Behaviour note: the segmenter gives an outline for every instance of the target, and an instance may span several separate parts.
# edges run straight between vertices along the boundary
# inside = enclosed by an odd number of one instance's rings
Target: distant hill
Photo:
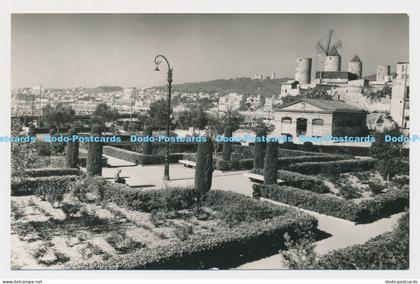
[[[97,88],[102,90],[104,92],[111,92],[122,91],[123,89],[122,87],[118,86],[98,86]]]
[[[250,94],[260,94],[264,96],[270,96],[279,94],[282,83],[283,83],[291,79],[287,78],[273,79],[263,79],[263,80],[247,78],[243,77],[244,78],[225,79],[221,79],[203,82],[196,82],[179,84],[173,85],[173,90],[178,92],[193,93],[197,93],[202,92],[212,94],[217,93],[221,94],[238,93],[247,95]],[[164,89],[167,87],[161,86],[159,87],[153,87],[150,89]]]

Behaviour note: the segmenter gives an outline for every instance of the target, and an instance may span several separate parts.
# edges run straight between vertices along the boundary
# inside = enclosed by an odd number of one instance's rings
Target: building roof
[[[290,103],[279,106],[279,110],[292,105],[303,102],[310,104],[323,110],[329,112],[363,112],[365,111],[357,107],[351,105],[339,100],[334,100],[312,99],[299,99],[301,100],[294,101]]]
[[[360,57],[359,59],[358,55],[355,55],[351,61],[349,62],[361,62]]]

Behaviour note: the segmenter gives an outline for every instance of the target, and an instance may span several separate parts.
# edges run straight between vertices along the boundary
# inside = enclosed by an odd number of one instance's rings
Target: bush
[[[37,194],[48,195],[48,192],[63,188],[70,189],[70,185],[76,180],[77,176],[53,176],[51,177],[46,177],[24,178],[16,179],[12,178],[11,187],[11,195],[14,196],[30,195]]]
[[[223,159],[227,161],[230,161],[232,150],[232,142],[227,141],[229,142],[223,142]],[[229,126],[225,128],[224,132],[224,136],[227,138],[231,138],[233,133],[233,131],[232,127]]]
[[[206,237],[191,235],[187,236],[186,233],[190,232],[189,228],[178,229],[176,233],[184,241],[173,243],[169,246],[150,248],[144,248],[133,253],[114,257],[105,261],[95,261],[76,265],[71,269],[100,269],[105,270],[116,269],[208,269],[213,267],[224,268],[231,268],[247,261],[275,253],[284,246],[284,235],[286,231],[293,238],[297,238],[295,231],[313,231],[316,227],[318,222],[315,218],[292,209],[259,202],[239,194],[231,192],[215,190],[208,192],[204,205],[215,209],[229,206],[241,206],[250,209],[256,205],[256,209],[248,210],[253,217],[260,220],[249,223],[242,223],[229,230],[221,230],[216,234]],[[148,191],[141,194],[148,195],[153,199],[157,192],[162,193],[161,189],[154,192]],[[177,193],[193,192],[191,189],[179,189]],[[132,198],[129,202],[137,202]],[[271,218],[271,214],[276,215]]]
[[[40,169],[31,169],[25,170],[27,176],[30,177],[40,177],[59,176],[64,176],[68,175],[77,176],[81,173],[79,169],[71,168],[42,168]]]
[[[87,173],[92,176],[98,175],[102,175],[102,160],[103,146],[101,142],[89,142],[88,145],[88,153],[86,169]],[[99,125],[94,125],[92,128],[92,136],[97,137],[101,135],[101,130]]]
[[[266,142],[256,142],[254,147],[254,151],[253,166],[256,169],[264,168],[264,161],[266,146]],[[266,130],[261,128],[257,130],[256,136],[261,138],[259,139],[265,139],[267,135]]]
[[[148,155],[152,154],[152,148],[153,146],[151,142],[143,142],[143,154]],[[151,137],[152,135],[152,129],[149,125],[149,127],[146,127],[144,131],[144,136],[148,136]]]
[[[355,159],[350,160],[333,161],[321,162],[305,162],[293,164],[288,167],[288,170],[305,174],[314,175],[325,172],[332,173],[330,172],[338,173],[342,173],[360,171],[368,171],[373,169],[375,161],[372,159],[365,159],[361,160]]]
[[[391,232],[385,233],[369,240],[369,241],[361,245],[355,245],[342,249],[336,250],[321,257],[317,262],[317,269],[332,269],[337,270],[360,269],[374,269],[378,270],[387,269],[385,270],[405,269],[409,269],[409,216],[407,212],[399,221],[398,226]]]
[[[66,167],[71,168],[75,168],[77,167],[79,151],[79,145],[78,141],[74,142],[70,141],[67,142],[66,153]],[[73,128],[69,130],[69,136],[76,135],[77,133],[76,129]]]
[[[276,142],[271,142],[267,143],[267,150],[265,155],[264,166],[264,184],[276,184],[277,182],[277,177],[278,161],[277,163],[278,155],[278,143]]]
[[[278,178],[284,181],[286,185],[299,188],[321,194],[330,192],[329,188],[327,187],[321,179],[315,177],[304,175],[297,173],[288,171],[280,170],[278,173]]]
[[[209,138],[206,142],[200,143],[198,147],[197,160],[195,170],[195,181],[194,186],[197,191],[200,195],[204,194],[210,190],[212,185],[213,163],[213,150],[214,150],[212,141]]]
[[[331,161],[344,160],[345,158],[344,156],[338,155],[308,155],[310,156],[280,157],[278,160],[278,165],[279,169],[289,169],[291,165],[299,163],[308,162],[318,162]]]
[[[376,220],[405,210],[409,205],[409,194],[408,189],[391,190],[383,194],[378,195],[375,199],[364,200],[358,204],[337,198],[333,196],[323,195],[300,189],[286,186],[279,186],[275,185],[265,186],[256,184],[254,185],[261,194],[261,197],[267,198],[294,206],[314,211],[323,214],[345,219],[356,222],[366,222]]]

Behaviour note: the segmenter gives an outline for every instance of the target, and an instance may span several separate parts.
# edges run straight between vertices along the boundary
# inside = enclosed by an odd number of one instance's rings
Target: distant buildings
[[[399,127],[403,128],[403,130],[408,131],[409,127],[409,71],[409,62],[398,62],[396,68],[396,78],[392,82],[392,95],[391,100],[390,113],[393,119]]]

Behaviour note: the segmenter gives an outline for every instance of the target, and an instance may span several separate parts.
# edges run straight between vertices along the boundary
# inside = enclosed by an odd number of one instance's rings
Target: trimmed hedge
[[[41,168],[39,169],[29,169],[25,170],[25,173],[30,177],[40,177],[59,176],[65,176],[72,175],[76,176],[80,174],[80,170],[76,168]]]
[[[332,161],[322,162],[310,162],[296,163],[288,166],[288,170],[304,174],[315,175],[321,173],[342,173],[360,171],[366,171],[370,170],[374,168],[375,160],[373,159],[365,159],[361,160],[357,159],[353,159],[349,160]]]
[[[329,188],[324,183],[321,179],[313,176],[304,175],[297,173],[283,170],[279,170],[278,173],[277,178],[284,181],[283,185],[294,187],[322,194],[330,192]],[[251,172],[261,175],[263,175],[263,169],[255,169]]]
[[[28,178],[12,179],[11,186],[11,195],[16,196],[31,195],[36,194],[38,195],[58,190],[61,191],[64,189],[67,190],[70,188],[72,182],[76,180],[77,176],[67,175],[69,176],[60,176],[42,177]]]
[[[111,146],[103,146],[103,153],[110,156],[131,162],[136,163],[143,165],[160,164],[164,164],[164,155],[146,155],[139,153]],[[183,158],[183,154],[175,153],[177,154],[170,154],[169,159],[169,163],[176,163]]]
[[[387,216],[403,211],[409,207],[409,193],[408,188],[391,190],[385,193],[377,195],[374,199],[363,200],[361,203],[354,203],[332,196],[319,194],[293,187],[273,185],[268,186],[264,186],[260,184],[254,184],[253,187],[256,192],[256,196],[260,196],[290,205],[306,209],[320,213],[356,222],[368,222],[380,219]]]
[[[298,163],[311,162],[322,162],[333,161],[342,160],[346,159],[346,157],[339,155],[310,155],[308,156],[304,156],[286,157],[282,157],[278,159],[278,165],[279,169],[289,169],[290,166]]]
[[[113,256],[109,260],[89,262],[75,265],[70,269],[98,269],[105,270],[118,269],[122,270],[135,269],[207,269],[215,267],[222,268],[231,268],[247,261],[272,254],[284,247],[284,236],[286,232],[296,240],[298,231],[310,231],[315,229],[318,221],[313,217],[297,211],[293,209],[260,202],[240,194],[217,190],[213,190],[207,193],[203,206],[206,206],[217,209],[225,207],[228,203],[235,204],[244,208],[257,207],[259,211],[264,207],[271,208],[283,215],[275,216],[269,219],[261,220],[249,223],[242,223],[231,229],[221,231],[217,234],[204,238],[200,236],[192,236],[186,241],[173,243],[169,246],[142,249],[130,254]],[[104,199],[128,206],[129,208],[143,210],[150,212],[155,209],[161,209],[163,196],[176,190],[176,193],[166,199],[175,201],[174,209],[191,208],[194,203],[195,193],[193,189],[180,189],[140,191],[132,189],[127,186],[108,183],[104,192]],[[174,195],[179,197],[173,200]]]
[[[394,229],[394,231],[385,233],[371,239],[366,243],[359,245],[354,245],[343,249],[335,250],[321,257],[317,262],[316,269],[332,269],[336,270],[351,269],[409,269],[409,217],[407,213],[399,220],[398,227]]]

